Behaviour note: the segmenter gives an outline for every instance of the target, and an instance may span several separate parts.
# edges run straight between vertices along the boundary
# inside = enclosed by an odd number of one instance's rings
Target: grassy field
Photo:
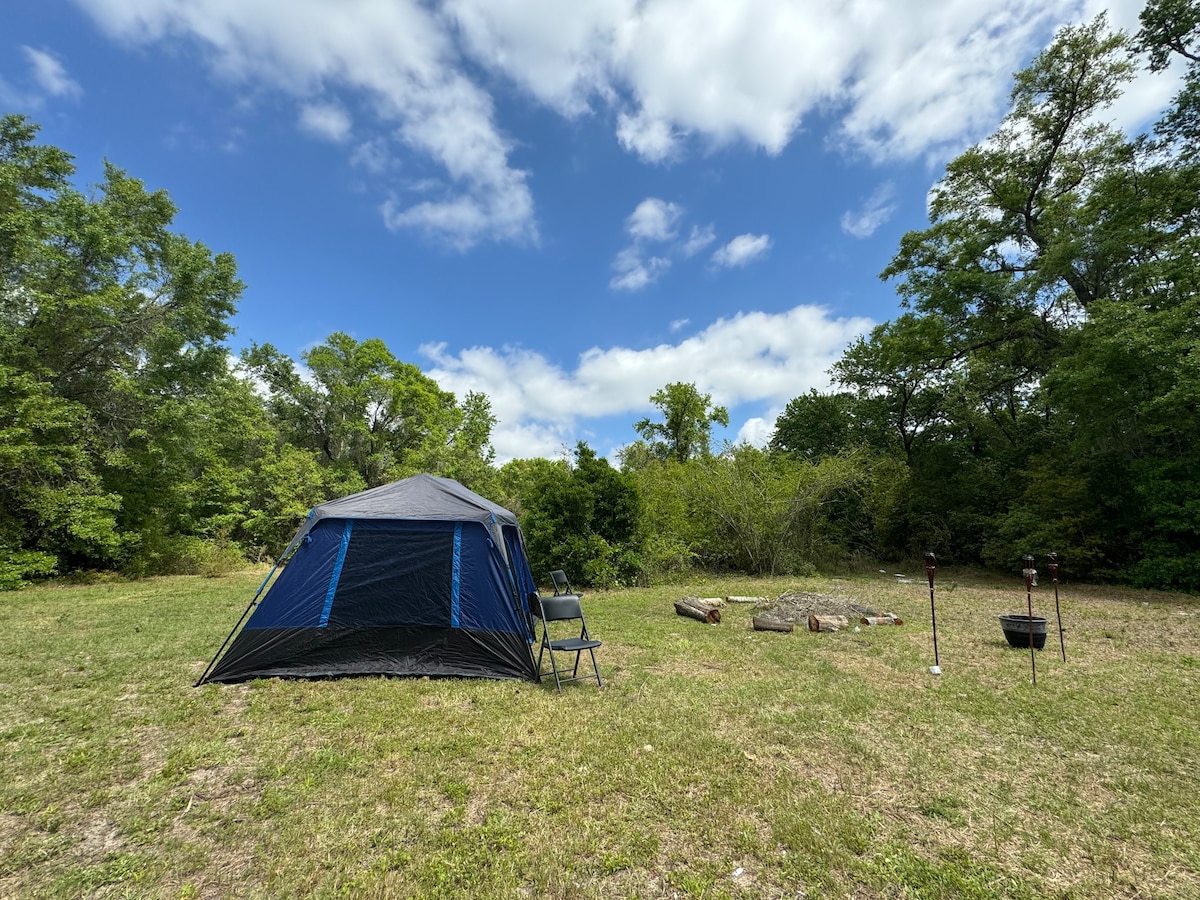
[[[1038,685],[1030,685],[1029,653],[1007,648],[995,616],[1024,610],[1023,582],[939,571],[938,625],[943,676],[933,677],[927,587],[878,576],[764,581],[736,579],[591,595],[584,599],[607,685],[551,686],[511,682],[369,678],[191,686],[263,577],[261,572],[218,579],[173,578],[126,584],[32,589],[0,598],[4,646],[0,657],[0,897],[954,897],[1200,897],[1200,601],[1182,596],[1063,584],[1068,663],[1057,656],[1057,632],[1038,656]],[[774,596],[789,588],[827,593],[902,615],[907,625],[826,634],[753,632],[749,606],[727,606],[722,625],[708,626],[674,615],[671,601],[686,594]],[[1053,619],[1053,593],[1043,584],[1034,611]]]

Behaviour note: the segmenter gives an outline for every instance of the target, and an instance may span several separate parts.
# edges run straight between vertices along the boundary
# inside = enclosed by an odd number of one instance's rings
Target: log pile
[[[714,602],[711,598],[703,599],[696,597],[686,597],[674,602],[675,609],[677,614],[710,624],[718,624],[722,620],[718,602]]]

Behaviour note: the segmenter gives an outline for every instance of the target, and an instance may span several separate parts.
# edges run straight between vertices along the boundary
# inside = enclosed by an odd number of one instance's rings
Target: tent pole
[[[194,683],[193,687],[197,687],[203,684],[234,635],[240,628],[252,609],[256,604],[264,589],[283,561],[282,556],[269,573],[237,622],[205,669],[201,677]]]

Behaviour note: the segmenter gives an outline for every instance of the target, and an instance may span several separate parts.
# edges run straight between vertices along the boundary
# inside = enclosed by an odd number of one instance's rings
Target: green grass
[[[1200,604],[1191,597],[1072,585],[1061,588],[1069,662],[1057,658],[1057,632],[1039,655],[1037,687],[1030,684],[1029,654],[1006,648],[995,616],[1024,610],[1023,584],[939,571],[939,643],[943,676],[933,677],[927,586],[872,578],[734,579],[589,595],[584,599],[606,683],[551,686],[512,682],[370,678],[191,686],[259,583],[262,572],[219,579],[175,578],[85,587],[48,587],[2,596],[0,682],[0,897],[819,897],[1028,898],[1032,897],[1200,897]],[[907,625],[826,634],[753,632],[749,607],[729,605],[718,627],[677,617],[670,601],[684,595],[776,595],[787,589],[829,592],[902,615]],[[1037,588],[1035,611],[1053,620],[1053,593]]]

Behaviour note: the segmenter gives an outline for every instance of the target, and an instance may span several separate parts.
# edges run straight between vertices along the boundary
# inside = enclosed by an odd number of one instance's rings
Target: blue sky
[[[652,412],[648,397],[669,381],[693,382],[730,410],[731,424],[717,439],[764,441],[789,398],[828,385],[826,370],[850,340],[899,310],[893,289],[877,279],[906,230],[925,227],[925,198],[947,160],[994,129],[1004,114],[1012,76],[1066,23],[1083,22],[1106,8],[1115,25],[1135,31],[1141,3],[1085,0],[743,0],[278,0],[6,0],[0,12],[0,111],[25,113],[42,126],[41,138],[76,155],[81,185],[97,181],[104,158],[174,198],[179,231],[236,257],[246,287],[232,348],[270,342],[294,358],[335,331],[375,338],[455,392],[483,391],[493,399],[497,459],[554,455],[584,439],[605,456],[637,437],[631,423]],[[1129,130],[1150,120],[1172,94],[1172,79],[1144,75],[1112,113]]]

